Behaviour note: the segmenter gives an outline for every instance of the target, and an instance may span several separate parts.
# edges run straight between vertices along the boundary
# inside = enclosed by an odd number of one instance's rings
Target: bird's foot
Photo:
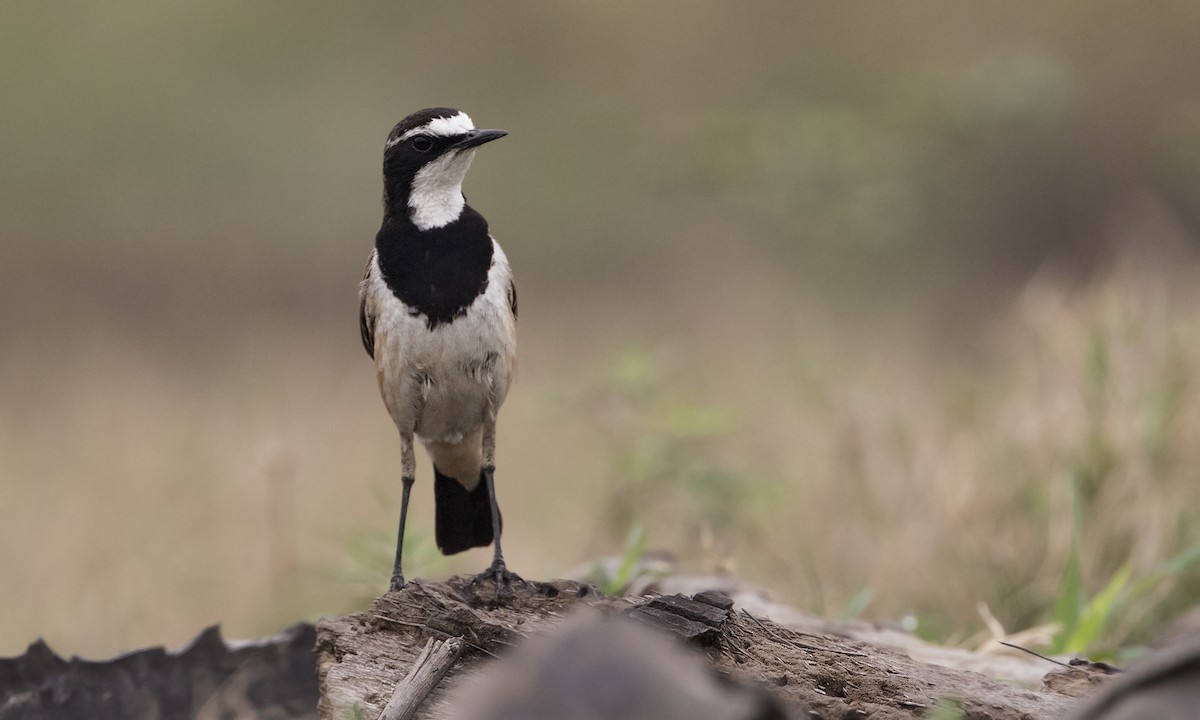
[[[511,590],[513,585],[525,586],[526,582],[520,576],[508,570],[502,559],[496,559],[489,568],[471,578],[469,585],[473,586],[483,580],[491,580],[494,586],[493,607],[499,604],[502,590],[506,589]]]
[[[389,586],[389,592],[393,592],[402,589],[405,585],[405,579],[402,573],[397,570],[392,575]]]

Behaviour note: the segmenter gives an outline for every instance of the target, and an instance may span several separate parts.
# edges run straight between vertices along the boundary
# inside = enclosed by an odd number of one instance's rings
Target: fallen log
[[[940,704],[952,704],[964,717],[980,720],[1063,718],[1074,700],[1049,689],[1033,690],[1012,686],[975,673],[918,662],[898,651],[834,635],[803,632],[735,608],[683,596],[644,598],[609,598],[584,583],[564,581],[518,585],[493,608],[490,582],[473,586],[467,578],[453,578],[444,583],[412,581],[402,590],[379,597],[367,612],[321,620],[317,627],[317,655],[321,718],[333,720],[357,714],[371,720],[377,718],[430,639],[462,638],[463,654],[416,711],[415,718],[457,718],[455,693],[466,681],[494,663],[504,664],[507,655],[527,637],[550,633],[570,615],[588,607],[595,614],[622,615],[651,627],[646,631],[669,633],[692,645],[718,673],[742,687],[768,694],[793,715],[824,718],[923,718]]]

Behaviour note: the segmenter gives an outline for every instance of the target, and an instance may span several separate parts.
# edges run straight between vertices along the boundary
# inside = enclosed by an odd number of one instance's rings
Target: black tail
[[[436,541],[441,552],[446,555],[452,555],[474,547],[487,546],[493,542],[493,534],[491,510],[487,488],[481,474],[480,483],[469,492],[455,479],[443,474],[435,467]]]

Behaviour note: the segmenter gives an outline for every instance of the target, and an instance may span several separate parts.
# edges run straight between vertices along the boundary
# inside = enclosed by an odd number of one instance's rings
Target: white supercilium
[[[422,125],[408,131],[388,142],[385,147],[391,147],[398,143],[420,134],[425,134],[443,137],[447,137],[464,134],[475,128],[472,120],[467,114],[460,111],[455,115],[444,118],[436,118]]]

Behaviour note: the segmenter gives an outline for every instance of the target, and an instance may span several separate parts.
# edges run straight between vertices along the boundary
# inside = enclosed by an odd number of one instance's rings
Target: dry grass
[[[789,589],[811,603],[834,609],[846,602],[848,590],[861,584],[877,591],[875,612],[892,617],[907,611],[920,615],[937,637],[972,627],[972,610],[979,599],[996,608],[1011,630],[1040,621],[1058,596],[1075,526],[1073,483],[1078,483],[1082,529],[1081,570],[1092,593],[1127,561],[1140,574],[1200,541],[1196,513],[1200,451],[1192,440],[1200,429],[1200,397],[1193,381],[1200,369],[1196,296],[1173,296],[1157,276],[1127,274],[1072,292],[1039,281],[1031,284],[992,332],[980,361],[946,364],[930,357],[902,359],[905,347],[862,348],[865,365],[839,365],[817,385],[827,393],[827,414],[807,417],[810,429],[786,461],[789,468],[808,468],[806,482],[795,485],[804,511],[781,513],[779,529],[790,528],[779,568],[803,558],[819,585],[800,579]],[[1126,618],[1107,640],[1118,643],[1154,615],[1161,593],[1125,610]],[[1196,579],[1178,576],[1173,610],[1194,595]],[[812,517],[838,519],[813,524]]]
[[[910,318],[888,315],[843,331],[809,320],[793,322],[793,335],[763,344],[737,332],[768,338],[783,318],[761,313],[762,327],[723,328],[725,342],[704,349],[706,379],[690,383],[743,419],[736,430],[691,436],[653,419],[656,409],[627,398],[626,410],[641,408],[641,422],[623,416],[620,446],[637,459],[657,452],[637,437],[672,437],[671,466],[653,465],[630,484],[639,491],[620,517],[627,519],[656,507],[674,533],[651,524],[652,540],[694,548],[713,535],[733,567],[811,608],[835,614],[854,602],[856,591],[868,590],[875,599],[868,614],[885,619],[914,614],[928,636],[963,641],[980,625],[976,604],[984,600],[1012,631],[1045,621],[1061,593],[1075,530],[1082,534],[1079,554],[1086,593],[1095,593],[1126,563],[1138,578],[1185,550],[1199,547],[1200,451],[1191,440],[1200,430],[1200,397],[1194,380],[1200,372],[1200,298],[1192,289],[1195,267],[1188,264],[1176,272],[1126,265],[1099,281],[1071,289],[1045,278],[1035,280],[978,332],[934,338]],[[1122,608],[1095,650],[1143,638],[1148,629],[1191,602],[1199,585],[1194,570],[1174,574]],[[676,381],[659,405],[678,405],[686,384]],[[745,375],[721,372],[751,355]],[[700,407],[695,416],[712,418],[712,408]],[[682,502],[690,513],[672,512]]]
[[[521,378],[502,417],[500,486],[511,566],[530,576],[553,576],[600,552],[616,552],[630,522],[645,523],[651,545],[673,550],[697,567],[730,567],[810,608],[836,614],[864,587],[875,593],[868,614],[889,619],[913,612],[931,634],[958,639],[980,627],[975,604],[984,600],[1011,630],[1044,620],[1057,594],[1072,534],[1072,476],[1083,483],[1083,578],[1094,591],[1126,560],[1141,572],[1200,539],[1197,433],[1200,429],[1200,302],[1193,268],[1178,269],[1169,288],[1161,274],[1127,269],[1081,289],[1036,281],[981,331],[952,343],[895,314],[842,327],[812,299],[801,300],[766,261],[719,259],[725,272],[706,284],[695,282],[704,269],[681,258],[665,283],[589,307],[589,295],[524,305]],[[244,333],[187,358],[96,327],[68,353],[48,352],[55,339],[25,335],[4,358],[0,412],[0,575],[6,579],[0,624],[0,654],[14,653],[40,634],[60,650],[94,656],[154,643],[177,645],[207,623],[221,621],[234,636],[264,633],[298,617],[341,611],[384,586],[395,510],[397,446],[348,320],[345,327],[298,324]],[[1198,589],[1195,577],[1177,577],[1127,612],[1115,640],[1140,631]],[[484,566],[486,550],[443,561],[426,546],[409,557],[417,574],[440,575]],[[423,459],[410,525],[419,537],[432,532],[431,495]],[[262,358],[287,358],[272,368]]]

